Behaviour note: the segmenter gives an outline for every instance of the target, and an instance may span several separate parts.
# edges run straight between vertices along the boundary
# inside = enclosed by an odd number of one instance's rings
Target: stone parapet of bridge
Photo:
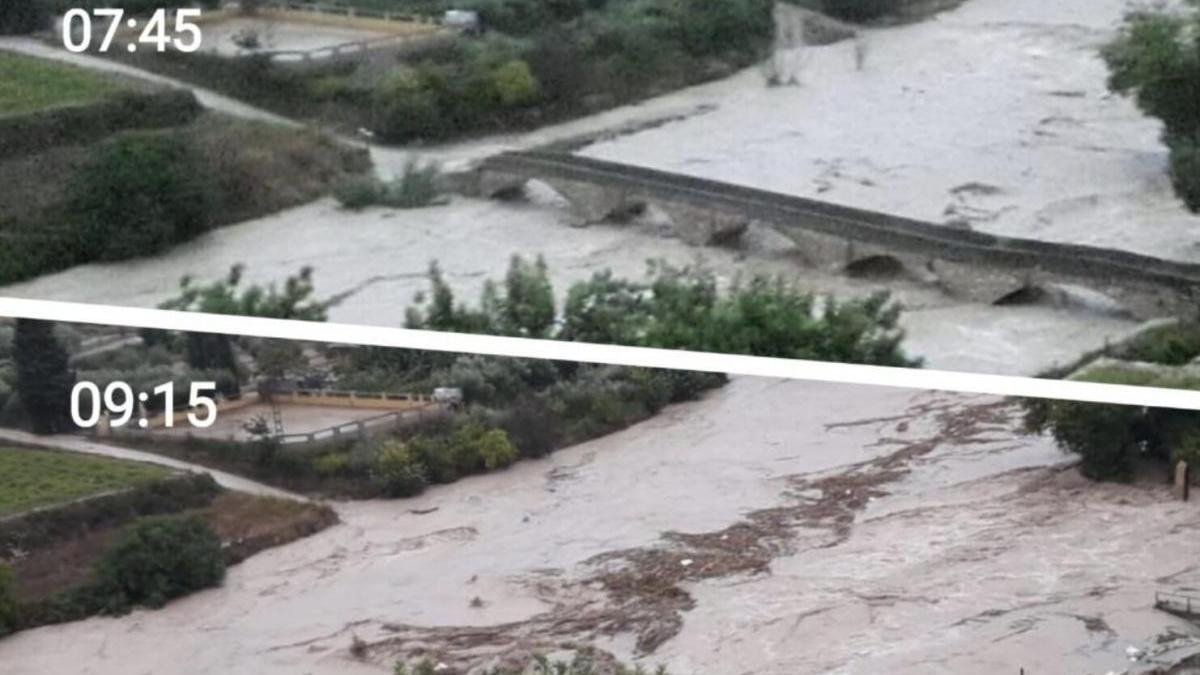
[[[584,223],[626,218],[651,206],[671,217],[676,235],[694,245],[708,245],[732,242],[754,223],[770,227],[790,237],[811,264],[855,274],[886,268],[937,285],[951,295],[985,303],[1002,302],[1026,291],[1048,287],[1078,287],[1103,295],[1137,318],[1196,315],[1200,294],[1200,265],[1090,246],[1000,236],[741,186],[573,155],[532,151],[505,153],[488,158],[470,172],[453,177],[456,191],[487,198],[517,192],[530,180],[541,180],[563,196]]]

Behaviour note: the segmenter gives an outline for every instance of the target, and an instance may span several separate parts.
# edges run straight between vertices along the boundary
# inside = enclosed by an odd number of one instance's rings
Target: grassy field
[[[20,114],[51,107],[90,102],[119,89],[119,85],[112,79],[93,74],[83,69],[0,51],[0,115]]]
[[[114,490],[161,478],[171,473],[167,469],[147,464],[62,452],[0,447],[0,517],[38,507]]]

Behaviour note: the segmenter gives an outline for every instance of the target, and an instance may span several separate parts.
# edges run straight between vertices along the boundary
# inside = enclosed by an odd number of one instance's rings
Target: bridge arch
[[[847,275],[855,278],[878,279],[893,279],[908,275],[910,272],[904,262],[897,256],[881,253],[860,257],[846,264],[843,270]]]

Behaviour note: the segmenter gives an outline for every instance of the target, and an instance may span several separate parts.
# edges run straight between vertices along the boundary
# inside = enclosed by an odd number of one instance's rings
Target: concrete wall
[[[858,264],[889,259],[913,277],[935,283],[951,294],[982,302],[997,302],[1025,288],[1056,285],[1084,287],[1109,297],[1135,317],[1193,316],[1200,306],[1200,266],[1110,249],[999,236],[772,192],[583,157],[540,152],[514,152],[488,158],[468,176],[457,176],[453,182],[460,191],[488,198],[535,178],[560,191],[584,222],[596,222],[652,205],[671,216],[678,237],[701,246],[734,240],[752,221],[769,225],[795,240],[804,255],[814,264],[852,272]]]

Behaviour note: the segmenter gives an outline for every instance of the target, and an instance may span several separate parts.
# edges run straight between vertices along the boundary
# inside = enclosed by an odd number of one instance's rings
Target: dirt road
[[[75,435],[62,435],[40,436],[25,432],[6,428],[0,428],[0,443],[7,441],[22,444],[157,464],[183,470],[211,474],[218,484],[230,489],[257,495],[280,497],[298,500],[308,500],[305,497],[269,486],[240,476],[152,453],[92,441],[84,437]]]

